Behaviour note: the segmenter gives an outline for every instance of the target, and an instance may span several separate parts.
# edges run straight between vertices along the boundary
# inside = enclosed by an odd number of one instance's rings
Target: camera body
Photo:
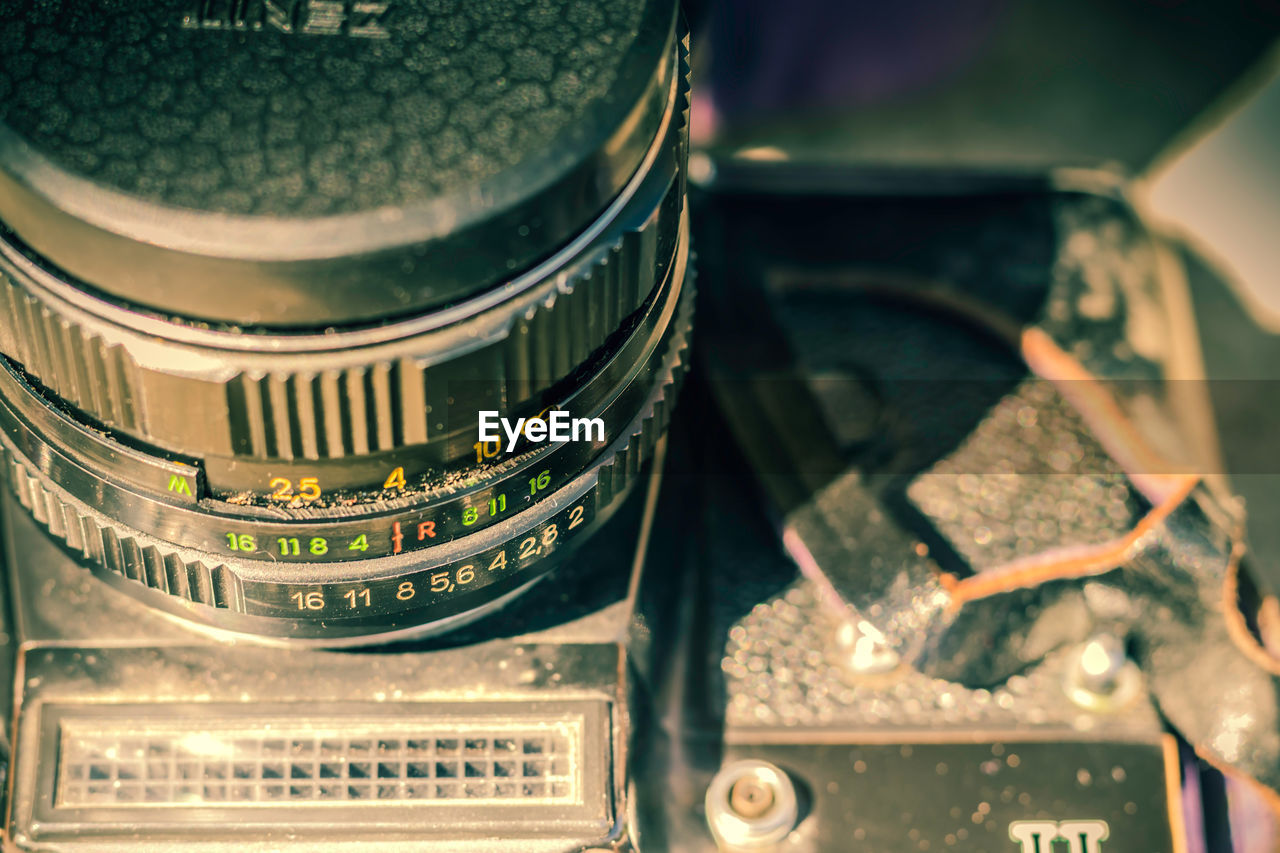
[[[689,153],[689,67],[685,21],[674,2],[126,3],[115,11],[67,0],[0,10],[0,240],[0,430],[5,628],[0,698],[13,722],[6,760],[5,849],[87,851],[661,850],[1072,851],[1218,849],[1207,804],[1236,776],[1261,840],[1275,827],[1261,816],[1280,788],[1280,668],[1265,586],[1248,570],[1243,509],[1223,477],[1195,332],[1177,257],[1145,228],[1112,169],[1057,167],[1059,153],[992,164],[929,156],[911,166],[822,162],[777,145],[741,144]],[[105,57],[103,80],[85,74],[91,56]]]
[[[1058,833],[1083,851],[1135,846],[1175,850],[1184,827],[1181,775],[1187,750],[1167,729],[1148,680],[1125,655],[1146,629],[1142,592],[1118,570],[1032,585],[972,622],[939,613],[918,589],[904,590],[903,543],[939,554],[954,529],[932,516],[936,530],[855,538],[859,561],[815,575],[802,572],[774,529],[793,530],[811,493],[843,523],[902,511],[893,501],[922,494],[915,479],[963,448],[1017,460],[1017,436],[990,433],[1016,396],[1015,414],[1034,407],[1049,448],[1088,441],[1084,427],[1064,437],[1061,413],[1016,370],[995,337],[949,307],[1000,294],[995,311],[1033,317],[1050,298],[1041,283],[1111,282],[1136,280],[1161,291],[1159,255],[1121,199],[1104,190],[953,176],[942,194],[931,175],[902,175],[901,189],[866,191],[859,171],[725,164],[695,198],[701,268],[700,359],[663,453],[617,517],[568,562],[507,607],[439,638],[349,652],[262,646],[199,631],[105,585],[52,544],[10,497],[4,510],[16,689],[9,820],[14,844],[59,849],[241,849],[253,842],[276,848],[477,849],[745,849],[781,832],[799,849],[899,850],[911,846],[1027,850]],[[860,613],[919,612],[911,642],[928,637],[938,651],[869,654],[843,595],[875,589],[874,569],[886,585]],[[931,481],[955,489],[963,476],[1048,493],[1072,476],[1062,501],[1093,495],[1084,481],[1115,475],[1088,451],[1078,472],[958,469]],[[764,820],[739,820],[731,804],[744,779],[769,791]],[[886,356],[905,336],[932,341],[916,372]],[[1111,635],[1122,643],[1114,672],[1081,675]],[[797,341],[825,341],[835,348],[797,353]],[[407,804],[404,792],[431,786],[431,795]],[[847,346],[850,322],[865,349]],[[761,311],[764,299],[792,302]],[[1064,520],[1059,537],[1079,536]]]
[[[270,648],[204,635],[103,584],[51,544],[11,502],[6,510],[15,624],[11,633],[19,718],[11,765],[10,840],[19,849],[182,849],[241,850],[260,843],[275,849],[421,849],[425,842],[447,849],[575,849],[616,838],[621,824],[615,800],[627,754],[626,584],[634,519],[618,518],[620,540],[601,539],[595,555],[623,585],[576,572],[531,591],[543,609],[498,622],[498,633],[482,641],[474,635],[437,648],[392,648],[355,652]],[[580,618],[549,626],[547,607],[562,615],[579,608]],[[558,604],[564,596],[580,593],[570,609]]]

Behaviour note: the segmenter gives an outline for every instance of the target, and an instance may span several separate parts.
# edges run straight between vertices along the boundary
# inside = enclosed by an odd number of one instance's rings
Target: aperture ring
[[[248,564],[210,553],[183,548],[113,521],[65,491],[18,453],[8,438],[0,435],[0,460],[9,486],[33,517],[82,559],[109,572],[179,600],[257,618],[316,616],[306,611],[293,612],[288,602],[302,589],[304,603],[321,600],[305,597],[319,587],[358,592],[378,586],[383,592],[400,589],[406,578],[417,584],[443,565],[461,564],[479,554],[491,562],[495,553],[511,554],[512,563],[521,549],[516,546],[533,530],[545,539],[545,531],[558,525],[566,539],[580,524],[583,532],[630,488],[665,429],[687,365],[693,295],[691,283],[687,282],[676,329],[650,394],[627,430],[577,479],[495,528],[454,541],[438,550],[450,558],[433,560],[434,549],[371,560],[365,564],[372,581],[342,580],[334,563],[310,568],[305,564],[281,564],[278,580],[262,580],[264,563]],[[466,611],[485,587],[479,586],[426,600],[426,591],[412,606],[439,612],[430,621]],[[527,583],[552,567],[539,546],[537,560],[493,582],[495,594],[519,580]],[[409,611],[408,600],[385,594],[384,599]],[[335,635],[330,616],[317,636]]]

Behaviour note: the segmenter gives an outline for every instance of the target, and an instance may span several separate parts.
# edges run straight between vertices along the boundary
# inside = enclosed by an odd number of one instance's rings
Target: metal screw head
[[[1107,710],[1125,705],[1137,693],[1141,678],[1138,668],[1127,656],[1122,640],[1111,633],[1099,633],[1078,647],[1066,675],[1065,689],[1071,699],[1080,706],[1090,710]]]
[[[767,812],[776,800],[772,788],[756,775],[750,775],[739,779],[731,788],[729,794],[729,806],[738,816],[748,819],[758,818]]]
[[[708,788],[705,803],[708,826],[720,847],[746,848],[770,845],[782,840],[794,828],[798,815],[798,804],[794,785],[784,772],[770,763],[756,760],[742,760],[726,765],[716,774]]]
[[[875,675],[889,672],[897,668],[900,662],[898,654],[885,642],[882,634],[868,623],[851,619],[841,623],[836,632],[836,643],[841,652],[842,659],[849,670],[856,675]]]

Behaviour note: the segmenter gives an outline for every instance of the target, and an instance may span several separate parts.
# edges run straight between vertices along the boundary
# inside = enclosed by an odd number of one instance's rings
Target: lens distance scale
[[[606,417],[608,447],[570,443],[547,446],[492,468],[485,483],[439,501],[409,500],[397,508],[379,500],[313,512],[314,518],[286,521],[244,517],[254,509],[207,499],[192,509],[108,482],[99,473],[100,460],[87,469],[64,448],[54,447],[7,405],[0,406],[0,443],[11,488],[34,517],[83,561],[129,582],[123,588],[135,593],[166,592],[166,600],[152,600],[187,617],[223,628],[327,643],[418,625],[420,631],[481,606],[536,579],[555,565],[553,559],[595,527],[629,488],[662,432],[685,365],[692,315],[692,297],[682,261],[673,269],[665,331],[617,399],[627,401],[625,422],[618,426],[618,412]],[[117,447],[123,458],[136,462],[141,453]],[[96,459],[106,456],[101,436]]]
[[[605,421],[605,441],[546,444],[512,457],[448,470],[438,480],[416,488],[349,493],[323,507],[260,506],[214,499],[192,500],[192,487],[198,496],[203,473],[198,463],[177,465],[133,449],[76,423],[24,384],[11,368],[0,368],[0,426],[20,458],[41,460],[41,473],[77,501],[94,507],[127,527],[183,547],[237,559],[276,562],[336,562],[367,559],[440,544],[475,532],[518,512],[576,477],[610,443],[625,432],[656,386],[662,385],[687,343],[690,307],[682,262],[672,269],[647,319],[624,348],[584,385],[589,389],[599,385],[609,391],[596,409],[578,410]],[[306,487],[306,468],[289,475]],[[400,537],[393,537],[389,519],[400,521]],[[376,482],[384,483],[387,473],[377,468]]]

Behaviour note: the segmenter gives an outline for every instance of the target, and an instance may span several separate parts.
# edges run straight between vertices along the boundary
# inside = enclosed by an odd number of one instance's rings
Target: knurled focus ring
[[[99,423],[154,445],[177,452],[291,459],[339,458],[424,443],[447,428],[442,418],[451,385],[485,380],[508,400],[526,400],[582,364],[650,293],[649,270],[668,265],[679,217],[679,196],[673,193],[639,228],[593,256],[576,275],[567,274],[518,307],[505,304],[467,322],[368,350],[293,356],[203,349],[173,342],[158,343],[128,329],[106,328],[48,296],[41,298],[0,271],[0,350],[22,365],[28,375]]]
[[[483,387],[494,408],[506,409],[529,400],[584,364],[645,300],[670,267],[677,249],[684,188],[679,168],[687,142],[687,68],[682,45],[666,122],[641,170],[591,232],[547,262],[498,291],[441,313],[445,322],[407,334],[388,326],[385,342],[353,347],[347,333],[313,336],[314,348],[285,352],[257,348],[253,335],[224,334],[209,344],[164,339],[105,319],[40,284],[49,277],[12,247],[0,244],[0,351],[18,362],[29,376],[98,423],[155,446],[183,454],[282,459],[342,458],[421,444],[458,426],[446,423],[450,402],[459,387]]]

